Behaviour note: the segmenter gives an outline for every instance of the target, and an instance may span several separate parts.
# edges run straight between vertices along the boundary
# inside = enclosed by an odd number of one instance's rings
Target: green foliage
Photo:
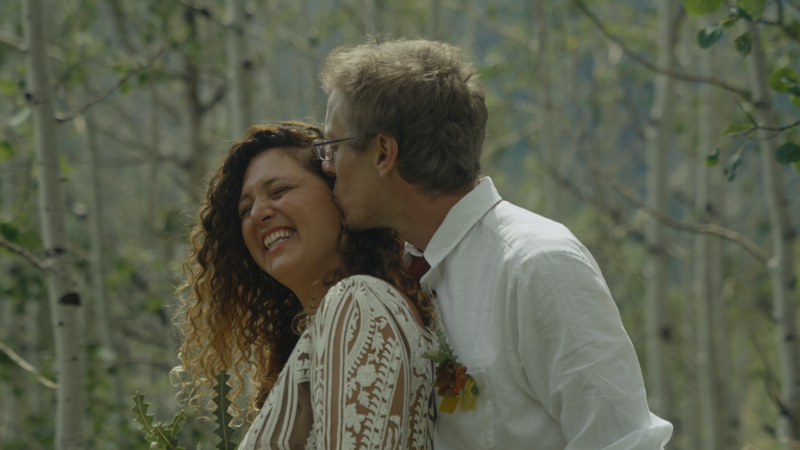
[[[745,123],[741,124],[735,124],[731,125],[722,132],[721,135],[738,135],[743,134],[753,129],[754,125],[750,123]]]
[[[457,361],[455,354],[449,344],[447,337],[442,328],[438,328],[435,333],[435,337],[437,342],[437,348],[426,352],[421,356],[424,358],[429,359],[439,364],[449,361]]]
[[[790,91],[793,87],[796,87],[800,78],[794,69],[788,67],[784,67],[775,70],[770,74],[767,81],[770,88],[777,92],[785,93]]]
[[[144,401],[145,395],[138,392],[132,397],[134,401],[134,406],[130,409],[136,413],[136,421],[142,426],[140,430],[146,433],[146,439],[152,442],[159,448],[170,450],[185,450],[185,448],[178,446],[177,437],[177,432],[181,430],[180,424],[185,418],[183,409],[175,415],[171,423],[154,423],[154,414],[146,414],[150,404]]]
[[[707,156],[706,157],[704,161],[705,164],[710,167],[716,166],[719,162],[719,148],[717,148],[713,153]]]
[[[737,152],[727,161],[724,169],[724,173],[726,176],[728,181],[730,182],[734,180],[738,174],[739,169],[741,165],[741,159],[740,152]]]
[[[749,55],[752,45],[753,39],[753,35],[748,31],[737,37],[734,42],[736,50],[743,56]]]
[[[719,24],[714,24],[700,31],[697,36],[698,45],[703,49],[707,49],[721,39],[724,33],[723,25]]]
[[[737,17],[745,20],[749,22],[753,22],[753,19],[750,14],[748,14],[745,10],[740,7],[736,7],[738,8],[732,8],[732,13]]]
[[[224,369],[216,378],[216,384],[213,389],[215,394],[213,400],[216,406],[214,415],[215,419],[214,421],[218,426],[214,433],[221,439],[216,445],[216,449],[221,450],[234,450],[237,446],[230,440],[235,430],[229,426],[231,419],[229,412],[231,402],[228,396],[231,389],[228,383],[229,377]]]
[[[8,142],[0,142],[0,162],[8,160],[12,158],[15,152],[13,145]]]
[[[800,162],[800,146],[791,142],[787,142],[776,149],[776,158],[779,163],[785,165]]]
[[[690,16],[703,16],[714,12],[722,6],[724,0],[683,0],[684,7]]]

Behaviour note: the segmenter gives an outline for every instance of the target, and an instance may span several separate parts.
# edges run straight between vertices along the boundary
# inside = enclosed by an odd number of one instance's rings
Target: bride
[[[250,373],[254,392],[250,398],[248,419],[255,418],[239,449],[431,449],[433,365],[420,356],[431,347],[424,327],[432,323],[432,303],[405,269],[402,240],[390,229],[348,233],[331,193],[332,181],[324,176],[311,144],[323,135],[317,127],[294,121],[279,125],[251,127],[242,141],[234,143],[218,170],[213,174],[191,239],[193,250],[185,265],[192,292],[180,313],[184,338],[179,357],[181,364],[174,369],[194,403],[210,389],[214,377],[223,369],[232,374],[234,398],[243,392],[244,373]]]

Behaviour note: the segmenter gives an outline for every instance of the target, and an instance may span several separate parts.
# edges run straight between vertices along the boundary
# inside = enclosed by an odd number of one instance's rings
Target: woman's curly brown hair
[[[299,338],[296,332],[296,319],[303,315],[303,309],[295,294],[262,270],[251,256],[245,244],[237,208],[246,169],[255,156],[270,149],[278,149],[332,186],[333,180],[325,176],[311,148],[312,140],[324,137],[319,127],[299,122],[286,122],[275,126],[254,126],[247,131],[244,138],[232,145],[220,167],[211,175],[204,203],[199,212],[199,221],[191,233],[192,254],[185,261],[184,268],[188,281],[180,290],[191,287],[191,294],[182,301],[182,308],[176,317],[184,336],[179,355],[181,364],[172,371],[181,385],[183,398],[199,410],[199,399],[209,392],[215,378],[223,369],[232,374],[232,399],[243,391],[245,373],[250,372],[254,391],[249,400],[249,421],[262,405]],[[341,266],[321,280],[327,288],[343,279],[356,274],[370,275],[392,284],[413,301],[427,326],[433,321],[431,300],[408,273],[403,258],[404,241],[392,230],[383,228],[349,234],[349,249],[343,254]]]

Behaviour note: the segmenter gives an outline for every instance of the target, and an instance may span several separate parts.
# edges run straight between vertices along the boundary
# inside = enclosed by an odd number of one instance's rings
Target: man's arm
[[[519,345],[518,356],[532,390],[547,410],[560,424],[569,449],[661,449],[672,434],[672,425],[649,413],[641,370],[632,344],[624,329],[616,306],[598,269],[583,253],[577,249],[544,253],[532,258],[522,266],[517,285]]]

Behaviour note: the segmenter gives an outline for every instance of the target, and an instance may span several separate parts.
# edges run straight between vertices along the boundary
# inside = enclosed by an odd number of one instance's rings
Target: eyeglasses
[[[333,156],[334,148],[331,144],[337,143],[350,140],[355,139],[355,137],[349,137],[351,138],[340,139],[336,140],[326,141],[322,139],[315,139],[312,144],[317,158],[324,161],[331,160]]]

